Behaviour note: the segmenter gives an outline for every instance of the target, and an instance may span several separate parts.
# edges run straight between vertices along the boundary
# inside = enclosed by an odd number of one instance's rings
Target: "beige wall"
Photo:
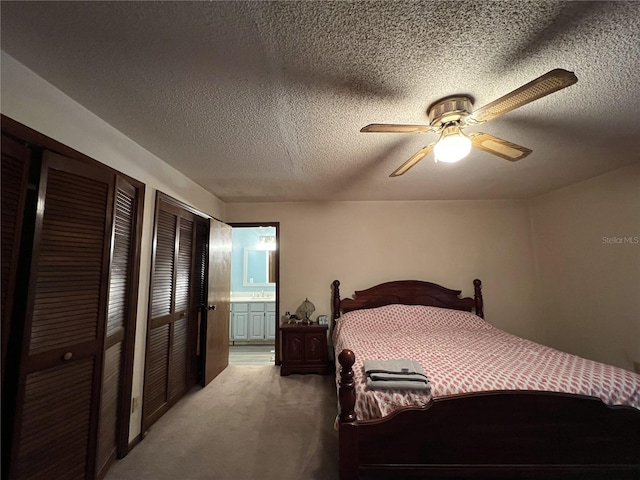
[[[473,278],[479,278],[483,281],[486,318],[492,323],[511,332],[528,337],[536,337],[533,313],[533,259],[527,203],[515,201],[419,201],[409,202],[266,203],[260,204],[228,204],[226,220],[230,222],[280,221],[281,254],[280,269],[281,315],[287,310],[294,311],[307,296],[316,306],[316,314],[330,314],[331,282],[340,279],[342,298],[352,295],[354,291],[387,281],[402,279],[416,279],[432,281],[453,289],[463,289],[463,296],[473,296]]]
[[[478,277],[484,282],[486,320],[505,330],[581,356],[631,369],[634,361],[640,361],[640,178],[640,166],[635,165],[523,202],[512,201],[280,203],[264,204],[228,204],[227,222],[281,221],[281,311],[294,310],[306,296],[315,303],[318,313],[330,314],[330,286],[333,279],[340,279],[342,296],[349,296],[356,290],[394,279],[424,279],[462,290],[465,296],[473,294],[471,279]]]
[[[629,369],[633,368],[633,360],[640,360],[640,166],[635,164],[531,200],[531,214],[536,270],[535,289],[539,307],[535,322],[541,330],[544,343],[582,356]]]
[[[224,218],[224,205],[220,200],[137,144],[6,54],[2,51],[1,58],[2,114],[91,157],[146,184],[142,239],[140,280],[136,332],[133,389],[132,395],[141,397],[143,384],[147,312],[150,272],[151,246],[156,189],[160,190],[197,208],[205,213],[218,218]],[[130,440],[140,433],[141,419],[141,408],[132,415],[131,421]]]

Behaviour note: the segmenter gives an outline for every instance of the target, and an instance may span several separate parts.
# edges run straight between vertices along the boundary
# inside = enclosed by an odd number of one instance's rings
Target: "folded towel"
[[[428,382],[422,381],[375,381],[368,377],[366,379],[367,388],[374,390],[391,389],[400,389],[423,390],[428,390],[432,387]]]
[[[392,360],[364,360],[364,368],[368,387],[374,389],[405,389],[409,388],[414,389],[430,389],[429,381],[418,362],[410,359],[394,359]]]
[[[393,359],[391,360],[364,360],[364,365],[365,373],[372,371],[390,373],[419,373],[424,374],[423,370],[417,362],[411,359]]]
[[[426,375],[419,373],[390,373],[374,371],[370,371],[366,373],[367,378],[370,378],[375,381],[406,381],[425,382],[429,381]]]

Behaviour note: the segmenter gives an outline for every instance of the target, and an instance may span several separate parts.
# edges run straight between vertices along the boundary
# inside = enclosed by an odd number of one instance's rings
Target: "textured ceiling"
[[[640,99],[640,2],[545,2],[447,1],[427,2],[394,0],[371,2],[1,2],[1,43],[2,49],[120,131],[227,202],[335,200],[501,199],[527,198],[640,161],[638,146]],[[389,174],[418,150],[438,137],[433,134],[363,134],[358,129],[369,123],[427,123],[426,108],[437,99],[454,94],[469,94],[479,107],[556,67],[576,72],[579,83],[466,132],[481,130],[532,149],[532,155],[514,164],[478,150],[456,164],[434,163],[430,156],[400,178],[389,178]]]

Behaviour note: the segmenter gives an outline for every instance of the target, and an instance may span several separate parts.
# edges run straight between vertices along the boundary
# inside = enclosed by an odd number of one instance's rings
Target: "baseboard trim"
[[[143,437],[142,433],[139,433],[134,439],[129,442],[128,447],[128,453],[136,446],[142,441]]]

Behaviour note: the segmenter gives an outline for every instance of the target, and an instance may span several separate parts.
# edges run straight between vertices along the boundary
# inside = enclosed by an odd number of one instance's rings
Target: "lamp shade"
[[[315,310],[315,305],[306,298],[304,302],[300,305],[296,311],[296,315],[303,320],[309,320],[311,315]]]
[[[463,134],[458,125],[453,124],[445,127],[442,132],[441,137],[434,147],[434,153],[438,161],[453,163],[458,161],[468,155],[471,149],[471,140]]]

